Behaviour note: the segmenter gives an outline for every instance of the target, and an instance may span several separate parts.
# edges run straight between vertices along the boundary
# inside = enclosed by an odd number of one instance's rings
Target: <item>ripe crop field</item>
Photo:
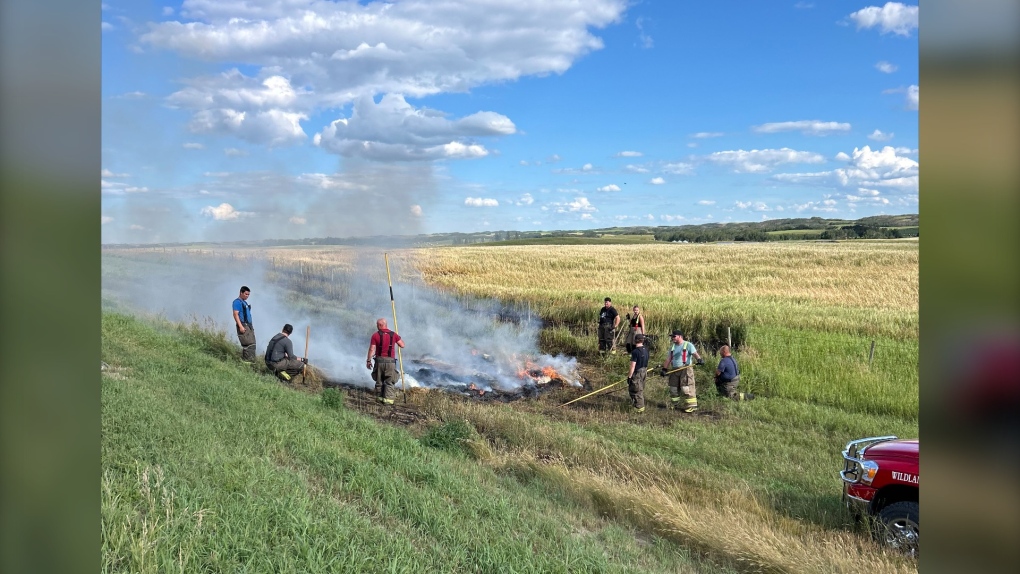
[[[346,567],[366,571],[411,571],[916,572],[916,563],[878,548],[841,508],[840,449],[853,438],[889,434],[918,436],[918,241],[841,243],[462,246],[393,251],[394,283],[430,284],[467,298],[497,298],[544,319],[539,343],[544,352],[577,356],[585,376],[596,388],[626,376],[627,357],[597,353],[593,323],[604,296],[611,296],[621,315],[640,304],[652,335],[683,328],[707,358],[696,372],[701,413],[691,417],[666,410],[663,379],[650,375],[646,388],[649,411],[631,414],[625,390],[561,407],[582,392],[567,387],[514,403],[486,403],[440,392],[413,393],[407,399],[420,421],[397,429],[378,413],[341,406],[325,413],[317,397],[291,391],[240,364],[232,333],[140,321],[109,311],[103,317],[103,360],[112,366],[103,376],[103,571],[145,571],[222,569],[328,571]],[[221,247],[190,251],[186,257],[257,263],[294,308],[331,309],[360,294],[353,275],[383,275],[380,256],[342,247],[239,249]],[[181,263],[183,250],[132,250],[103,254],[104,305],[117,301],[119,289]],[[745,387],[762,398],[743,404],[717,398],[711,380],[717,346],[730,328]],[[253,291],[257,318],[259,300],[269,285]],[[356,552],[333,538],[353,540]],[[661,344],[652,362],[664,360]]]
[[[593,352],[595,318],[602,298],[611,296],[621,315],[635,305],[642,306],[649,332],[664,337],[674,328],[681,328],[695,341],[720,343],[727,325],[741,337],[746,353],[742,365],[756,390],[791,399],[815,402],[854,411],[916,418],[918,405],[918,241],[878,241],[850,243],[793,243],[690,245],[519,247],[468,247],[417,251],[416,264],[428,282],[465,293],[528,302],[541,316],[564,327],[547,335],[568,350],[580,354]],[[869,365],[871,341],[875,341],[876,350]]]

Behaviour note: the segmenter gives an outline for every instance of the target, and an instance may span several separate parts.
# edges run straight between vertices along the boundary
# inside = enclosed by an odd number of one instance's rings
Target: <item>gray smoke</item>
[[[293,325],[294,350],[303,353],[306,326],[310,326],[309,360],[334,380],[366,387],[374,385],[365,361],[376,319],[385,317],[391,329],[395,329],[382,251],[362,251],[351,268],[275,260],[265,254],[240,257],[174,250],[105,252],[103,259],[103,296],[136,311],[161,315],[172,321],[196,320],[211,324],[235,336],[230,305],[242,284],[251,288],[250,302],[260,354],[271,337],[287,322]],[[497,301],[456,297],[424,285],[415,274],[400,268],[399,261],[390,257],[399,333],[407,345],[403,351],[405,383],[412,386],[464,388],[470,381],[482,390],[515,391],[530,380],[521,378],[518,371],[530,360],[535,368],[552,367],[569,382],[576,384],[576,359],[560,356],[554,357],[538,353],[539,321],[525,312],[509,308]]]

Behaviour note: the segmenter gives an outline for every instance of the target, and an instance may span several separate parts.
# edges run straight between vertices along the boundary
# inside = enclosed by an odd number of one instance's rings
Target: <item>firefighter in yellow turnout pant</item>
[[[663,365],[663,372],[677,370],[669,375],[668,383],[670,396],[670,408],[680,410],[686,413],[693,413],[698,409],[693,361],[697,360],[697,364],[703,364],[703,360],[693,343],[684,340],[682,332],[674,329],[671,336],[672,346]]]

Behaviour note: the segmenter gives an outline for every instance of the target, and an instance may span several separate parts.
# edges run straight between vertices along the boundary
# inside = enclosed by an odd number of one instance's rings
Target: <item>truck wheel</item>
[[[877,540],[889,547],[900,551],[912,557],[917,557],[918,553],[919,529],[919,507],[917,502],[901,501],[886,506],[879,512],[875,532]]]

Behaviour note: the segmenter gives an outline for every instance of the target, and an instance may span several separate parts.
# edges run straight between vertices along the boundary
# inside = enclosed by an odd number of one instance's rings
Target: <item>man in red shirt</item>
[[[378,400],[384,404],[394,404],[394,398],[396,394],[395,384],[399,375],[396,363],[396,347],[404,348],[405,344],[399,335],[388,329],[386,319],[380,318],[376,321],[377,331],[371,338],[366,365],[368,369],[373,369],[373,379],[376,384],[375,390],[379,393]],[[375,363],[373,368],[373,358]]]

